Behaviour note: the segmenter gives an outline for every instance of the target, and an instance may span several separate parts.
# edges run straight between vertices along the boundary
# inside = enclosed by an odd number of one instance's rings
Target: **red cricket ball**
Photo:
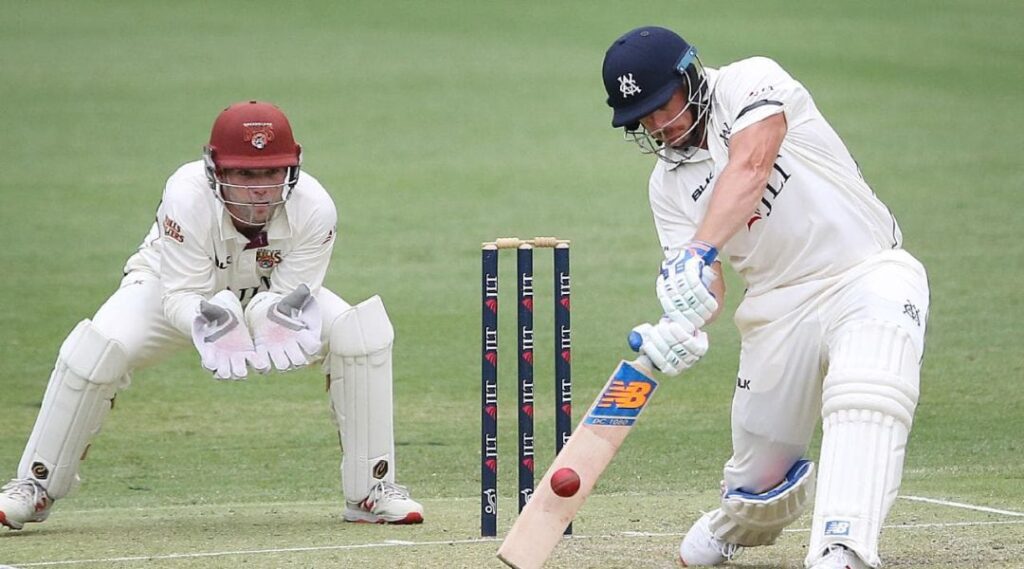
[[[550,483],[552,489],[556,495],[566,498],[575,495],[580,487],[580,478],[576,471],[571,468],[564,467],[555,471],[551,476]]]

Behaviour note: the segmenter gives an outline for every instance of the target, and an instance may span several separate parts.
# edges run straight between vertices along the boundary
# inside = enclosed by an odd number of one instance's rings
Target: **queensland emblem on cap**
[[[244,129],[243,134],[243,141],[250,142],[252,146],[258,149],[262,149],[274,140],[274,136],[273,123],[267,122],[248,122],[243,124]]]
[[[633,73],[627,73],[629,74],[619,76],[618,78],[620,91],[625,98],[642,92],[641,88],[637,84],[633,77]]]

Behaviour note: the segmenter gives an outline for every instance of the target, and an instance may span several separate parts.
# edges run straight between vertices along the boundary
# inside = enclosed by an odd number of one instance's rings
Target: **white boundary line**
[[[37,562],[19,564],[17,568],[62,566],[88,564],[102,564],[131,562],[136,561],[144,562],[160,560],[187,559],[281,553],[294,553],[324,551],[336,551],[396,547],[415,547],[451,545],[497,543],[501,538],[473,538],[471,539],[415,542],[402,540],[387,540],[377,543],[277,548],[153,555]],[[885,529],[918,529],[975,526],[991,526],[1024,524],[1024,520],[1002,521],[956,522],[886,525]],[[620,532],[615,534],[593,535],[573,535],[566,539],[573,540],[606,539],[620,537],[652,538],[663,537],[682,537],[684,532],[670,533]],[[810,532],[809,528],[794,528],[783,531],[794,533]]]

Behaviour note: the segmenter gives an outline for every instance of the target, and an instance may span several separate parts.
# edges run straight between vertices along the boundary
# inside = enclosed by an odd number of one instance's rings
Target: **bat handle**
[[[643,342],[642,336],[637,331],[631,331],[628,336],[627,341],[631,349],[635,352],[639,352]],[[653,371],[655,367],[649,357],[643,354],[639,354],[637,358],[632,363],[637,366],[641,367],[648,371]]]

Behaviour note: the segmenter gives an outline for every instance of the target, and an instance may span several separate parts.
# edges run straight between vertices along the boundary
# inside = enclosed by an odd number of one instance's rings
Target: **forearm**
[[[190,335],[192,331],[192,326],[199,309],[200,304],[204,297],[196,293],[185,291],[177,291],[170,293],[165,293],[163,300],[163,310],[165,316],[172,326],[186,336]]]
[[[712,267],[715,275],[715,280],[711,283],[710,290],[718,302],[718,306],[709,319],[708,323],[714,322],[722,312],[725,304],[725,300],[726,288],[722,270],[722,266],[720,262],[715,262]]]
[[[785,115],[780,113],[768,117],[747,127],[734,135],[730,141],[729,160],[715,184],[708,210],[695,235],[695,239],[707,242],[720,249],[735,235],[745,227],[761,200],[787,130]]]
[[[695,239],[709,243],[719,249],[743,228],[759,204],[770,172],[770,164],[767,169],[750,164],[739,164],[730,162],[723,171],[718,181],[706,214],[695,235]]]

